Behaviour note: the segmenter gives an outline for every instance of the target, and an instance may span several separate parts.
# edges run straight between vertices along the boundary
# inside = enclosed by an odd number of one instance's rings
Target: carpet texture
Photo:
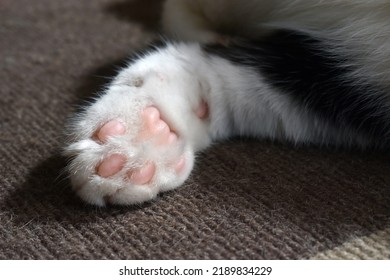
[[[99,90],[127,56],[145,46],[155,37],[161,6],[161,1],[66,0],[2,0],[0,5],[0,255],[1,259],[390,259],[390,157],[386,154],[320,150],[316,148],[294,148],[287,145],[247,139],[240,139],[217,144],[199,156],[195,171],[183,188],[162,195],[155,201],[138,206],[99,208],[85,205],[70,190],[69,181],[63,173],[67,161],[60,156],[64,126],[79,100]]]

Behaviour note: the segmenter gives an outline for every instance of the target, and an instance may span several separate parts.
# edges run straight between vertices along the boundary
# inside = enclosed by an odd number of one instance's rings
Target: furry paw
[[[138,113],[138,125],[119,116],[109,121],[96,130],[89,138],[77,144],[80,155],[73,161],[71,170],[75,170],[71,177],[75,191],[88,202],[99,205],[103,205],[107,203],[116,204],[132,204],[154,198],[158,193],[181,185],[189,175],[193,165],[193,154],[190,148],[185,145],[184,141],[161,117],[160,111],[155,106],[147,106]]]
[[[208,106],[201,94],[201,87],[186,78],[193,80],[180,72],[172,75],[152,70],[143,72],[131,67],[122,71],[102,96],[74,121],[70,129],[71,141],[65,152],[73,158],[68,167],[73,188],[80,197],[89,203],[102,206],[108,204],[128,205],[154,199],[159,192],[170,190],[180,186],[189,176],[194,164],[194,153],[196,149],[209,144],[210,140],[207,135]]]

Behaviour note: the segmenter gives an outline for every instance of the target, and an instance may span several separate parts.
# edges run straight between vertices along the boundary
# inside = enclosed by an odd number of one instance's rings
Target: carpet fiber
[[[96,208],[81,202],[70,190],[69,181],[63,173],[66,161],[60,154],[65,124],[78,101],[99,90],[127,56],[145,46],[155,37],[161,5],[161,1],[63,0],[2,0],[0,6],[0,259],[341,259],[390,259],[390,157],[384,154],[321,150],[316,148],[300,148],[250,139],[239,139],[217,144],[199,156],[194,172],[183,188],[161,195],[156,201],[133,207]]]

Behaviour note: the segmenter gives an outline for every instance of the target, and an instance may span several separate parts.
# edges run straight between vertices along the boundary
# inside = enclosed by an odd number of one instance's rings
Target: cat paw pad
[[[76,170],[71,177],[74,188],[83,199],[93,204],[102,205],[109,204],[130,204],[137,203],[152,199],[161,191],[169,190],[182,184],[187,177],[192,168],[192,152],[186,146],[184,142],[166,121],[162,118],[160,110],[154,106],[146,106],[139,114],[139,125],[130,124],[120,118],[109,120],[94,132],[90,138],[87,146],[82,146],[78,156],[74,161],[70,169]],[[204,107],[199,113],[205,114]],[[95,162],[94,166],[89,169],[87,168]],[[78,171],[83,168],[84,172]]]

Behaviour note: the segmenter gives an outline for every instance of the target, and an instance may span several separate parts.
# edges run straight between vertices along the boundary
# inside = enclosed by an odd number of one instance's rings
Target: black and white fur
[[[179,43],[169,43],[143,56],[122,70],[98,99],[75,118],[70,129],[71,138],[65,152],[72,157],[69,169],[73,187],[84,200],[95,205],[140,203],[155,198],[159,192],[173,189],[183,184],[191,172],[197,152],[208,147],[215,141],[241,135],[287,141],[294,143],[334,146],[389,149],[390,141],[390,2],[377,0],[317,0],[309,1],[267,0],[249,1],[227,0],[168,0],[164,6],[163,25],[167,33],[183,41]],[[155,106],[169,125],[179,136],[179,142],[163,148],[135,140],[142,125],[139,115],[146,106]],[[108,178],[102,178],[96,174],[96,166],[111,153],[123,154],[129,159],[120,173]],[[121,119],[128,128],[125,135],[111,138],[103,145],[93,138],[97,129],[112,119]],[[133,185],[125,176],[126,170],[140,166],[144,162],[153,162],[157,169],[152,180],[145,185]],[[183,173],[177,174],[170,169],[169,162],[183,154],[186,162]],[[199,119],[193,112],[202,101],[207,103],[209,113],[206,119]]]

